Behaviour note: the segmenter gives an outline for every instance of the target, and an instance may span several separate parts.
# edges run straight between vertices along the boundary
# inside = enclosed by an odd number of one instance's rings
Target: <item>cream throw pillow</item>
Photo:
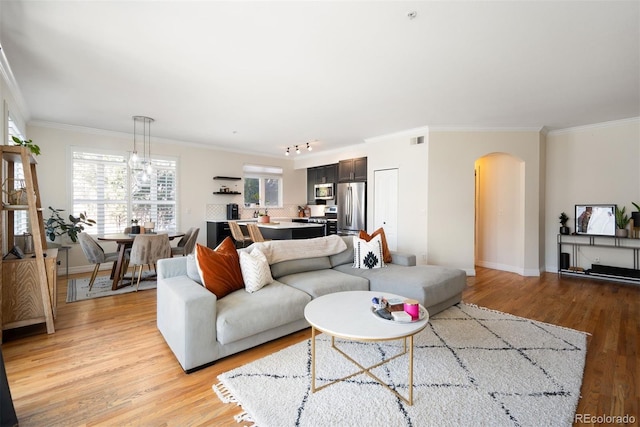
[[[369,269],[385,267],[383,256],[382,241],[380,235],[377,235],[368,241],[364,239],[360,239],[357,235],[353,237],[354,255],[354,268]]]
[[[240,259],[240,265],[245,286],[247,292],[252,293],[260,289],[273,281],[269,265],[266,256],[259,249],[255,249],[249,253],[243,251],[239,253]]]

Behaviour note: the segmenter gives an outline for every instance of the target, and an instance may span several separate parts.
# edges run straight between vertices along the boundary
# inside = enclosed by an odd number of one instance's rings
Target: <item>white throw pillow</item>
[[[266,256],[258,249],[255,249],[249,253],[243,251],[239,252],[240,264],[241,269],[246,291],[252,293],[260,289],[273,281],[270,269]]]
[[[354,256],[354,268],[369,269],[385,267],[383,256],[381,235],[377,235],[369,241],[361,239],[357,236],[353,236]]]

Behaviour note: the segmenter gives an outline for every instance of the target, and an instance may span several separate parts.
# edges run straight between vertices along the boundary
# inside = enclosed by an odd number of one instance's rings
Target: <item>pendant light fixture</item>
[[[150,128],[152,123],[154,122],[154,119],[149,117],[136,115],[137,116],[133,116],[134,124],[134,146],[130,157],[129,164],[132,169],[138,170],[142,170],[141,180],[147,182],[153,170],[152,168],[151,157]],[[139,139],[142,143],[142,157],[138,154],[137,150]]]

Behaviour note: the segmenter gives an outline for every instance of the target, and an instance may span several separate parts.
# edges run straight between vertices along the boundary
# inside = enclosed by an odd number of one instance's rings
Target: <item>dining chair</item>
[[[181,255],[185,256],[190,254],[194,251],[197,238],[200,228],[195,227],[191,227],[180,240],[176,246],[171,248],[172,256]]]
[[[100,264],[108,262],[117,262],[119,254],[117,252],[105,253],[104,250],[89,234],[80,232],[78,235],[78,239],[83,252],[90,263],[96,265],[91,276],[89,284],[89,290],[91,290],[99,270]]]
[[[177,246],[171,248],[172,252],[172,256],[177,255],[183,255],[184,250],[184,246],[191,236],[192,232],[193,234],[194,227],[190,227],[184,234],[179,241],[177,245]]]
[[[236,242],[236,244],[241,243],[243,248],[246,246],[247,242],[251,242],[251,238],[249,236],[245,236],[237,222],[233,221],[229,221],[229,224],[231,232],[233,238]]]
[[[171,257],[171,248],[169,238],[167,234],[141,234],[135,236],[129,258],[129,265],[133,265],[132,283],[136,276],[137,271],[136,291],[138,290],[144,265],[153,265],[155,271],[157,260]]]
[[[264,239],[259,227],[257,224],[250,223],[246,225],[248,230],[250,238],[254,242],[264,242],[271,239]]]

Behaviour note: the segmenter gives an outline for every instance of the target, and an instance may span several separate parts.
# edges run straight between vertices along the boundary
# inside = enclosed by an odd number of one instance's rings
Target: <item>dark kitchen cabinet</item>
[[[315,204],[315,195],[314,186],[316,183],[317,168],[307,168],[307,204]]]
[[[231,232],[228,221],[220,221],[218,222],[207,222],[207,247],[214,249],[227,237],[231,237]]]
[[[330,164],[332,165],[327,165],[321,168],[320,173],[321,171],[322,175],[318,174],[317,179],[321,180],[317,183],[335,183],[337,180],[337,176],[338,164]]]
[[[314,187],[316,184],[335,183],[337,180],[338,168],[338,164],[332,164],[310,168],[307,169],[307,204],[315,204],[315,194]]]
[[[338,182],[361,182],[367,180],[367,158],[365,157],[352,159],[342,160],[338,163]]]

